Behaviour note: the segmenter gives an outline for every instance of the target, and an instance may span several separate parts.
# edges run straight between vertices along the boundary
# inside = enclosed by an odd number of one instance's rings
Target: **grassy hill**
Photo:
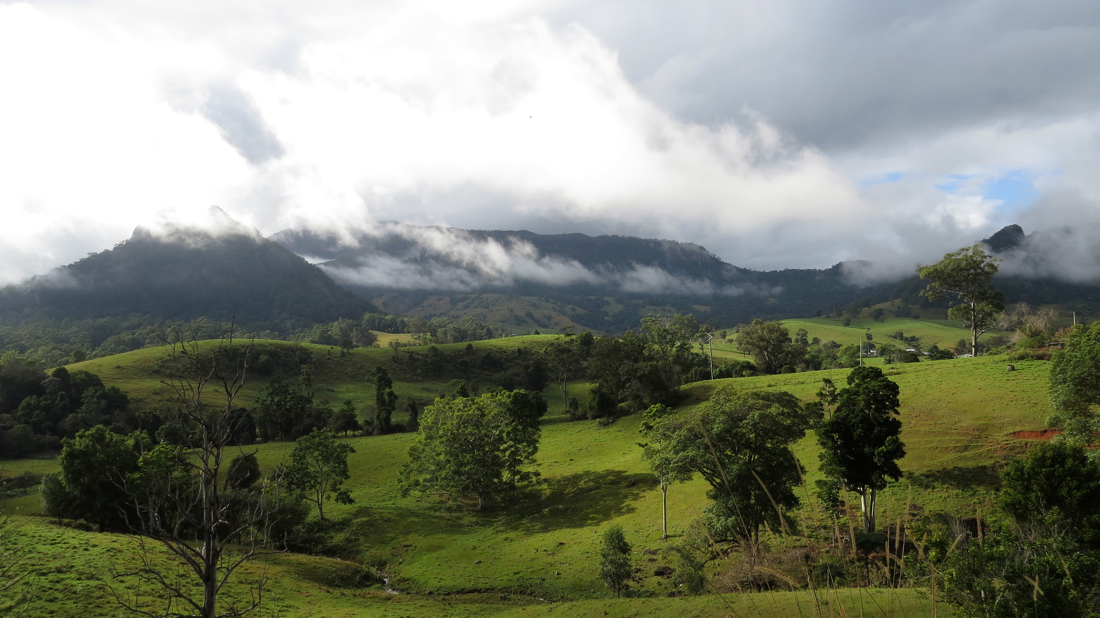
[[[352,505],[331,505],[325,512],[344,523],[342,534],[321,551],[327,558],[283,554],[270,558],[269,572],[279,616],[513,616],[567,615],[572,616],[788,616],[856,615],[862,608],[875,615],[910,616],[931,615],[931,604],[920,590],[837,590],[827,607],[810,592],[666,598],[669,581],[652,573],[673,560],[660,538],[660,494],[654,478],[640,458],[638,417],[627,417],[604,429],[593,422],[563,422],[555,385],[546,394],[552,407],[538,454],[543,482],[525,489],[514,505],[483,513],[447,507],[437,501],[401,496],[396,489],[397,472],[406,458],[412,434],[347,439],[357,452],[350,458]],[[913,503],[926,510],[946,509],[964,516],[989,507],[1001,463],[1027,446],[1010,435],[1014,431],[1044,427],[1048,362],[1015,362],[1016,371],[1008,372],[1003,356],[891,366],[887,372],[901,387],[903,434],[909,455],[901,463],[906,476],[880,497],[880,522],[892,522]],[[93,534],[54,526],[33,515],[41,510],[36,487],[28,495],[5,500],[3,507],[27,515],[22,533],[33,536],[45,559],[34,561],[42,615],[73,616],[74,602],[93,609],[89,615],[111,615],[115,607],[98,578],[133,559],[133,541],[123,536]],[[342,359],[337,350],[311,345],[317,365],[315,380],[322,395],[364,403],[374,397],[364,378],[373,366],[384,363],[393,350],[356,350]],[[655,597],[612,601],[598,579],[599,534],[613,523],[622,526],[643,570],[637,589]],[[164,394],[154,369],[160,350],[150,349],[70,366],[99,373],[105,381],[148,400]],[[681,409],[686,415],[720,385],[749,389],[783,389],[809,401],[824,377],[843,384],[847,369],[696,383],[684,387],[689,397]],[[706,484],[699,479],[669,489],[670,532],[678,536],[704,509]],[[338,575],[351,561],[387,573],[399,595],[386,594],[378,584],[341,588]],[[817,477],[817,446],[811,435],[795,447],[811,485]],[[395,383],[399,395],[432,398],[447,384],[427,381]],[[2,461],[5,476],[28,469],[40,473],[57,468],[51,459]],[[257,447],[261,464],[266,470],[283,459],[292,445],[278,442]],[[554,336],[508,338],[475,344],[500,348],[546,345]],[[807,523],[819,516],[811,497],[797,517]],[[247,388],[243,400],[254,399],[264,381]],[[804,322],[828,330],[830,320]]]
[[[842,345],[854,345],[863,340],[867,331],[871,332],[875,344],[880,346],[889,343],[902,347],[904,343],[891,337],[900,331],[907,337],[916,336],[920,338],[921,345],[926,348],[934,344],[942,348],[954,348],[960,339],[970,340],[970,331],[957,321],[901,318],[887,318],[880,322],[865,317],[852,320],[851,325],[846,327],[840,319],[831,318],[790,319],[781,321],[792,336],[800,329],[806,329],[809,339],[816,337],[823,341],[834,341]],[[716,361],[751,359],[748,355],[742,353],[736,344],[736,334],[730,329],[726,329],[728,341],[714,340],[714,356]],[[985,337],[1012,334],[1007,332],[991,331]]]

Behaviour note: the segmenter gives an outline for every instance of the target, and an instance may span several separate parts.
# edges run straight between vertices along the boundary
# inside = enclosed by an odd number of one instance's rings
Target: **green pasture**
[[[873,343],[879,346],[889,343],[901,347],[905,346],[904,342],[891,337],[900,331],[907,337],[916,336],[920,338],[920,344],[926,348],[934,344],[942,348],[954,348],[960,339],[970,340],[971,334],[969,329],[963,327],[961,322],[953,321],[904,318],[887,318],[879,323],[868,316],[852,320],[851,325],[844,327],[842,319],[828,318],[794,319],[781,321],[792,337],[800,329],[806,329],[809,339],[818,338],[823,342],[834,341],[842,345],[855,345],[864,340],[867,331],[871,331]],[[727,328],[727,341],[715,340],[713,348],[715,361],[742,360],[752,360],[751,356],[742,352],[736,344],[736,333]],[[1011,334],[1007,332],[990,331],[984,337]]]
[[[647,616],[677,618],[713,616],[794,617],[816,618],[867,615],[903,618],[933,616],[931,599],[923,590],[889,590],[849,589],[671,598],[661,597],[621,599],[603,598],[571,600],[540,599],[519,593],[477,592],[468,594],[432,596],[388,593],[379,585],[350,585],[361,569],[356,565],[334,559],[276,552],[259,558],[241,567],[221,596],[222,608],[249,603],[252,584],[261,578],[267,579],[259,609],[250,615],[281,618],[438,617],[464,618],[478,616],[507,618],[563,616],[576,617],[636,617]],[[33,554],[24,554],[22,566],[34,588],[33,600],[24,615],[37,617],[80,618],[126,615],[117,603],[115,593],[131,600],[135,592],[149,592],[114,576],[139,563],[143,549],[135,538],[116,534],[102,534],[57,526],[37,518],[21,518],[8,546],[33,547]],[[938,605],[938,615],[951,615],[949,606]],[[146,601],[143,609],[156,609]],[[156,546],[146,546],[148,551],[157,552]]]
[[[931,604],[924,590],[836,590],[817,600],[811,592],[668,598],[669,580],[652,575],[655,567],[673,564],[665,542],[660,541],[660,490],[640,456],[639,417],[626,417],[603,429],[593,421],[563,422],[560,391],[552,383],[545,393],[551,408],[538,454],[541,481],[523,489],[510,505],[483,512],[425,497],[399,495],[396,481],[413,435],[347,438],[356,451],[350,458],[352,505],[330,504],[325,510],[341,530],[320,553],[328,558],[281,554],[266,560],[273,596],[269,615],[292,616],[828,616],[837,615],[930,616]],[[1010,435],[1013,431],[1042,428],[1047,411],[1047,361],[1017,361],[1011,373],[1003,356],[887,366],[886,371],[901,389],[905,476],[880,498],[880,522],[890,522],[915,507],[967,515],[989,508],[1000,465],[1028,446]],[[103,582],[113,565],[134,562],[134,539],[57,527],[42,519],[38,487],[0,503],[24,524],[21,534],[33,534],[40,615],[112,615],[115,607]],[[636,590],[653,598],[610,599],[597,574],[600,533],[615,523],[623,527],[642,572]],[[811,401],[825,376],[842,386],[849,369],[691,383],[683,388],[689,397],[680,410],[688,415],[718,387],[785,390]],[[350,356],[320,363],[314,381],[331,390],[333,401],[347,397],[364,402],[374,397],[363,376],[393,350],[356,350]],[[160,379],[149,370],[160,351],[145,350],[78,364],[139,397],[156,397]],[[706,508],[705,482],[696,480],[669,488],[669,524],[673,540]],[[386,574],[399,595],[386,594],[378,584],[344,589],[325,579],[330,571],[361,563]],[[52,459],[0,461],[4,476],[28,470],[40,473],[57,469]],[[816,441],[809,435],[794,450],[807,469],[808,486],[818,477]],[[291,443],[255,445],[263,468],[269,469],[288,455]],[[444,383],[394,383],[399,395],[432,398]],[[504,338],[477,346],[546,345],[555,336]],[[821,516],[808,492],[797,522],[808,528]],[[589,385],[574,382],[570,394],[582,398]],[[328,355],[328,348],[314,345],[315,357]],[[266,380],[246,391],[252,398]]]
[[[412,353],[425,353],[429,346],[403,347],[396,351],[388,348],[357,348],[343,354],[337,347],[313,344],[300,344],[312,353],[314,388],[317,400],[327,400],[336,408],[345,400],[351,400],[359,410],[374,402],[374,392],[369,376],[375,367],[382,366],[392,369],[391,363],[394,356]],[[127,392],[138,406],[150,405],[158,400],[172,398],[171,388],[164,382],[168,376],[156,369],[157,362],[168,354],[167,347],[153,347],[68,365],[68,370],[85,370],[99,375],[105,384],[116,386]],[[403,403],[411,398],[423,406],[443,394],[451,394],[457,386],[449,380],[427,380],[415,382],[395,381],[394,390]],[[537,350],[563,339],[561,335],[528,335],[475,342],[478,349],[511,350],[523,347]],[[257,405],[271,378],[253,374],[239,394],[237,404],[243,406]],[[551,415],[560,414],[564,411],[557,385],[551,385],[546,392]],[[288,349],[299,344],[273,340],[256,340],[254,345]],[[452,352],[466,349],[467,343],[436,345],[441,351]],[[393,420],[400,422],[407,418],[402,406]],[[218,392],[207,390],[208,401],[217,401]],[[204,342],[203,347],[213,346],[215,342]],[[410,334],[395,337],[411,338]]]

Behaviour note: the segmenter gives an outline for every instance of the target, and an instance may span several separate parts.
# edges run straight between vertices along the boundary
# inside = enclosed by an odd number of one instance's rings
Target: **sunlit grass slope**
[[[841,319],[827,318],[793,319],[781,321],[792,337],[801,329],[806,329],[808,339],[819,338],[822,342],[834,341],[842,345],[855,345],[864,340],[867,330],[871,332],[873,343],[880,346],[887,343],[902,347],[904,343],[891,337],[900,331],[907,337],[918,336],[924,349],[934,344],[942,348],[954,348],[960,339],[970,340],[971,334],[960,322],[944,320],[929,320],[905,318],[887,318],[880,323],[868,317],[851,320],[851,325],[846,327]],[[726,329],[728,342],[716,340],[714,346],[715,361],[737,360],[751,360],[751,356],[744,354],[735,343],[736,335],[731,329]],[[998,331],[988,333],[985,337],[1010,334]]]
[[[320,558],[285,555],[273,558],[270,575],[280,616],[543,616],[697,616],[724,615],[757,616],[842,615],[839,609],[816,607],[809,592],[677,599],[664,597],[670,584],[652,573],[657,566],[673,564],[660,537],[660,493],[640,454],[639,418],[634,415],[602,429],[593,421],[546,423],[538,457],[543,481],[523,489],[512,505],[481,512],[427,498],[400,495],[396,482],[413,436],[409,434],[347,439],[357,452],[350,457],[352,505],[330,505],[325,513],[342,522],[343,531],[321,552],[329,557],[364,564],[387,574],[400,595],[385,595],[378,586],[346,589],[316,581],[333,565]],[[891,366],[886,373],[901,386],[903,437],[909,454],[901,463],[907,476],[884,493],[879,520],[890,521],[905,503],[968,514],[988,506],[1000,463],[1024,446],[1009,435],[1013,430],[1042,428],[1046,412],[1047,362],[1014,362],[1016,371],[1008,372],[1004,356]],[[30,517],[26,529],[39,537],[43,558],[37,572],[53,616],[75,615],[68,590],[79,590],[92,615],[111,615],[112,604],[93,576],[110,573],[106,560],[133,560],[131,540],[59,528]],[[615,523],[623,527],[645,576],[637,587],[662,598],[611,600],[598,579],[599,533]],[[843,386],[848,369],[697,383],[684,387],[689,397],[681,412],[687,415],[717,387],[782,389],[811,401],[824,376]],[[930,613],[930,604],[915,591],[838,591],[847,616],[858,614],[862,602],[866,615],[920,616]],[[156,389],[156,378],[147,367],[156,357],[146,350],[81,365],[122,387]],[[363,350],[351,357],[355,364],[318,370],[317,379],[335,392],[373,395],[358,377],[393,350]],[[705,483],[695,480],[669,489],[669,530],[676,536],[706,508]],[[811,484],[817,477],[817,446],[811,435],[795,448]],[[51,459],[0,462],[6,474],[57,469]],[[257,445],[262,467],[270,468],[288,455],[291,444]],[[4,506],[28,515],[41,511],[36,487],[25,496],[6,500]],[[398,392],[430,392],[431,385],[401,383]],[[816,514],[807,506],[798,518],[811,523]],[[546,394],[561,408],[555,385]],[[519,345],[518,337],[488,344]],[[540,344],[553,338],[521,338]]]
[[[569,601],[544,601],[528,596],[485,592],[441,597],[386,593],[379,584],[354,585],[360,569],[354,564],[327,558],[281,553],[265,556],[241,568],[220,597],[222,610],[250,602],[249,585],[266,576],[260,609],[249,615],[280,618],[437,617],[464,618],[478,616],[503,618],[557,616],[584,617],[636,617],[647,616],[677,618],[732,615],[771,618],[859,615],[861,609],[866,615],[906,617],[932,615],[930,600],[919,590],[837,590],[828,594],[809,592],[669,598],[615,599],[605,598]],[[36,518],[21,518],[12,542],[34,549],[23,564],[35,594],[24,615],[38,617],[85,618],[127,615],[116,601],[113,590],[126,597],[135,589],[112,575],[132,568],[140,562],[141,549],[135,538],[114,534],[101,534],[60,527]],[[950,615],[942,605],[938,615]]]
[[[374,392],[369,376],[376,366],[390,367],[392,356],[411,352],[424,353],[429,346],[404,347],[397,351],[386,348],[355,348],[342,357],[339,348],[312,344],[300,344],[312,354],[314,388],[317,400],[327,400],[335,407],[345,400],[350,400],[359,408],[374,402]],[[164,382],[168,376],[157,369],[157,362],[168,354],[168,347],[154,347],[68,365],[69,370],[85,370],[99,375],[106,384],[117,386],[128,393],[141,406],[172,397],[171,388]],[[413,382],[395,382],[394,389],[401,400],[415,399],[422,405],[432,401],[441,394],[453,392],[454,386],[444,379]],[[562,337],[553,335],[534,335],[482,341],[473,344],[480,349],[512,350],[521,347],[539,349]],[[256,405],[271,378],[254,374],[241,391],[237,403],[243,406]],[[561,414],[562,406],[556,385],[546,391],[552,414]],[[299,344],[270,340],[254,341],[255,346],[289,348]],[[448,352],[464,349],[468,343],[437,345],[441,351]],[[207,395],[212,403],[220,395],[209,389]],[[405,418],[404,410],[399,410],[394,420],[401,421]],[[213,346],[215,342],[202,342],[201,347]]]

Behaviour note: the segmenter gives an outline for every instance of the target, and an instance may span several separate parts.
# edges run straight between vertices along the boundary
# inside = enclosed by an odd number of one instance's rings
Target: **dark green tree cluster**
[[[334,322],[314,326],[302,337],[309,342],[348,348],[369,347],[375,344],[377,337],[372,331],[391,333],[410,333],[418,336],[421,344],[446,344],[485,340],[500,337],[502,332],[472,316],[465,316],[458,320],[445,317],[428,319],[417,316],[400,316],[376,313],[365,313],[358,322],[341,318]]]
[[[64,367],[56,369],[52,375],[22,363],[10,363],[0,366],[0,448],[11,457],[25,457],[38,451],[59,448],[61,438],[75,436],[79,431],[98,425],[108,425],[122,434],[140,428],[155,431],[160,423],[151,415],[138,415],[131,413],[128,395],[115,386],[105,386],[97,375],[79,370],[70,372]]]
[[[312,381],[312,375],[308,367],[304,367],[298,380],[291,381],[279,376],[273,377],[255,413],[255,422],[260,440],[267,441],[292,441],[317,429],[328,427],[334,416],[332,409],[324,402],[316,402]]]
[[[423,352],[408,350],[389,357],[388,371],[393,378],[404,381],[438,380],[442,379],[476,381],[480,383],[497,385],[507,390],[520,389],[542,391],[550,382],[546,357],[537,350],[523,346],[512,349],[490,348],[479,348],[469,344],[464,348],[445,351],[433,345]]]
[[[520,390],[489,393],[476,397],[442,398],[425,408],[419,419],[420,427],[415,440],[409,451],[409,460],[401,469],[401,486],[405,495],[413,491],[443,496],[455,501],[469,498],[476,499],[479,509],[487,509],[496,500],[515,491],[517,485],[538,475],[530,467],[534,464],[541,432],[539,422],[546,411],[546,403],[540,394]]]
[[[1048,421],[1048,426],[1063,429],[1065,438],[1075,444],[1086,445],[1094,443],[1097,438],[1096,433],[1100,428],[1097,411],[1100,406],[1100,322],[1094,322],[1090,327],[1077,326],[1067,338],[1064,349],[1055,353],[1052,358],[1050,373],[1050,390],[1052,413]]]
[[[392,416],[397,407],[398,396],[393,392],[393,383],[384,367],[379,366],[372,371],[372,379],[375,395],[375,413],[373,421],[373,435],[382,435],[392,432]]]
[[[1024,457],[1011,461],[1003,472],[999,505],[1002,517],[993,519],[990,530],[980,537],[946,535],[940,554],[948,556],[941,567],[946,595],[964,617],[1001,618],[1020,616],[1083,618],[1096,616],[1100,610],[1100,465],[1088,456],[1083,448],[1063,442],[1040,444]]]
[[[859,365],[859,349],[854,345],[843,346],[833,341],[822,342],[817,338],[809,339],[806,329],[799,329],[792,338],[788,329],[780,322],[767,322],[757,319],[750,324],[741,328],[737,336],[738,347],[744,352],[753,355],[755,362],[753,366],[755,373],[768,375],[772,374],[854,367]],[[870,347],[869,342],[861,343]]]
[[[129,521],[136,521],[137,511],[134,498],[127,489],[127,480],[141,468],[142,454],[154,447],[145,432],[135,432],[125,436],[114,433],[101,425],[80,432],[73,439],[65,438],[58,462],[62,471],[44,475],[41,490],[45,513],[51,517],[84,520],[97,526],[100,531],[110,530],[121,531],[129,530]]]
[[[660,316],[643,319],[641,332],[628,331],[619,337],[603,337],[594,339],[587,362],[587,376],[597,384],[591,391],[585,410],[589,418],[617,415],[620,405],[628,411],[641,411],[655,404],[674,405],[682,398],[680,387],[696,367],[709,367],[709,360],[693,350],[692,344],[700,327],[691,315],[678,314],[671,316]]]

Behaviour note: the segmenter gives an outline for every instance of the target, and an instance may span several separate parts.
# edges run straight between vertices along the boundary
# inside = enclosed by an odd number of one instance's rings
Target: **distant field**
[[[350,400],[359,408],[374,402],[374,391],[368,377],[376,366],[386,366],[394,355],[426,351],[428,346],[403,347],[397,352],[388,348],[360,348],[352,350],[342,357],[339,348],[314,344],[300,344],[313,354],[315,390],[319,399],[327,399],[336,407],[345,400]],[[118,386],[142,405],[170,396],[170,389],[161,381],[166,377],[155,371],[156,362],[167,354],[166,348],[155,347],[73,364],[67,368],[89,371],[99,375],[107,385]],[[403,401],[413,398],[422,405],[431,402],[448,388],[449,380],[426,380],[418,382],[396,382],[393,389]],[[520,347],[539,349],[561,338],[555,335],[529,335],[477,342],[476,347],[513,350]],[[248,381],[238,400],[241,405],[256,405],[271,378],[256,375]],[[557,386],[553,385],[546,392],[552,415],[563,411]],[[292,347],[299,344],[273,340],[257,340],[256,345],[276,347]],[[444,352],[465,349],[467,343],[437,345]],[[412,340],[411,335],[387,335],[405,341]],[[393,420],[401,422],[406,414],[400,410]]]
[[[864,340],[867,329],[871,331],[873,343],[879,346],[888,343],[900,346],[905,345],[900,341],[890,337],[900,331],[906,336],[918,336],[922,346],[927,348],[934,344],[942,348],[954,348],[960,339],[970,340],[971,333],[959,322],[944,320],[925,320],[906,318],[888,318],[881,322],[868,318],[853,319],[851,326],[845,327],[840,319],[820,318],[782,320],[783,324],[793,337],[799,329],[807,330],[809,340],[818,337],[823,342],[834,341],[842,345],[854,345]],[[751,360],[751,356],[743,353],[735,344],[736,334],[732,329],[724,329],[727,333],[727,342],[715,341],[714,348],[715,360],[727,361],[737,359]],[[1012,334],[1007,332],[991,331],[983,337]]]
[[[903,332],[905,336],[917,336],[925,347],[935,344],[941,347],[954,347],[961,338],[969,341],[971,334],[969,329],[963,327],[961,322],[942,320],[923,320],[907,318],[888,318],[881,322],[877,322],[870,318],[853,319],[851,326],[845,328],[842,321],[828,318],[816,318],[799,320],[783,320],[784,324],[793,335],[800,328],[807,329],[809,338],[818,337],[823,341],[832,340],[842,344],[854,344],[861,340],[868,328],[875,344],[891,343],[898,344],[898,341],[889,337],[899,331]],[[983,337],[1011,334],[1006,332],[991,331]]]
[[[340,590],[324,583],[325,559],[290,555],[275,557],[270,570],[280,616],[548,616],[778,616],[859,615],[861,604],[866,615],[929,616],[932,608],[922,591],[838,591],[845,609],[815,607],[810,592],[673,599],[664,598],[611,600],[596,575],[599,534],[611,524],[621,525],[637,551],[656,550],[656,555],[635,554],[645,570],[639,588],[662,597],[669,590],[666,580],[652,575],[654,567],[672,562],[660,537],[660,493],[639,452],[638,416],[624,418],[604,429],[591,422],[561,422],[560,393],[553,384],[546,390],[554,421],[544,426],[539,456],[542,482],[525,490],[515,505],[484,513],[452,508],[434,500],[401,497],[396,490],[397,473],[406,458],[412,434],[347,439],[357,452],[350,458],[352,506],[332,504],[325,512],[345,521],[347,533],[333,542],[329,555],[377,567],[389,574],[401,595],[387,596],[376,587]],[[890,366],[886,372],[901,388],[905,478],[885,491],[880,501],[880,521],[892,521],[905,503],[967,515],[990,506],[999,466],[1028,446],[1008,435],[1015,430],[1042,428],[1046,413],[1047,361],[1015,362],[1016,371],[1008,372],[1004,356]],[[33,517],[26,529],[41,539],[44,558],[37,567],[47,615],[72,616],[73,590],[80,591],[79,598],[110,615],[110,600],[96,582],[111,561],[133,560],[127,538],[59,529]],[[681,409],[685,415],[719,387],[785,389],[805,400],[811,400],[824,376],[842,386],[848,369],[695,383],[684,387],[690,398]],[[108,383],[152,397],[159,384],[149,369],[157,351],[144,350],[78,365],[101,374]],[[373,397],[362,377],[393,350],[356,350],[345,365],[327,365],[315,375],[334,397]],[[704,481],[696,480],[669,488],[669,531],[678,535],[706,506]],[[816,442],[809,436],[795,448],[811,483],[818,477]],[[29,469],[39,473],[57,468],[51,459],[0,462],[5,476]],[[6,500],[3,507],[30,515],[41,511],[36,487],[26,496]],[[259,445],[260,462],[266,470],[283,459],[291,444]],[[556,338],[545,336],[500,339],[476,346],[545,345]],[[398,393],[427,397],[443,385],[431,383],[397,383]],[[817,515],[809,499],[798,519],[811,523]],[[570,387],[581,397],[588,386],[578,382]],[[314,345],[315,354],[326,355],[328,348]]]

